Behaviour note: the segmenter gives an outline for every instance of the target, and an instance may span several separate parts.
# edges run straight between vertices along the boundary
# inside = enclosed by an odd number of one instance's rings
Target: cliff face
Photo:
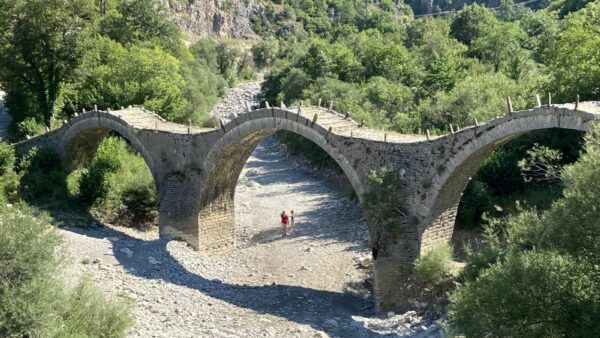
[[[188,38],[192,39],[203,37],[242,38],[256,38],[257,36],[253,30],[252,25],[250,20],[253,14],[259,14],[263,12],[263,7],[255,0],[246,0],[242,1],[236,0],[162,0],[163,3],[170,8],[172,18],[177,24]]]

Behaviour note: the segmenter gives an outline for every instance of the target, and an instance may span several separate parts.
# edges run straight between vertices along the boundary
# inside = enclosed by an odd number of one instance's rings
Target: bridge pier
[[[410,306],[411,291],[406,287],[409,285],[410,279],[413,273],[413,267],[414,259],[395,257],[380,257],[373,261],[373,269],[374,287],[373,292],[377,311],[384,312],[394,310],[404,310]]]
[[[178,177],[169,177],[160,190],[159,229],[161,237],[183,240],[195,249],[211,254],[222,254],[232,252],[235,247],[235,219],[233,197],[229,194],[222,194],[218,198],[207,201],[203,200],[199,192],[204,183],[198,179],[194,180],[182,179]]]

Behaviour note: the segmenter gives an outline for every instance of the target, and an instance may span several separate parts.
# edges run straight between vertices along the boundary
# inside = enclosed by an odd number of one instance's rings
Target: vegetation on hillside
[[[65,118],[82,109],[143,106],[172,121],[210,126],[216,122],[206,114],[226,88],[239,80],[254,77],[254,67],[269,70],[262,90],[267,101],[291,103],[333,99],[335,108],[372,127],[404,133],[446,133],[451,125],[467,126],[506,113],[506,96],[511,97],[515,110],[532,107],[535,93],[551,93],[553,102],[600,99],[600,0],[541,1],[543,9],[535,11],[503,1],[494,12],[474,3],[446,17],[415,19],[411,7],[400,2],[385,0],[376,3],[353,0],[299,0],[266,2],[264,13],[254,15],[253,22],[262,39],[252,46],[252,57],[230,43],[203,39],[187,47],[159,0],[106,0],[101,10],[93,0],[0,0],[0,86],[7,91],[7,103],[14,118],[10,137],[15,141],[60,125]],[[453,294],[451,320],[466,336],[599,336],[600,286],[598,227],[599,130],[588,135],[581,157],[582,134],[562,131],[539,131],[514,139],[492,154],[467,186],[457,217],[458,226],[469,228],[484,224],[486,236],[482,247],[468,252],[463,285]],[[56,271],[56,239],[43,217],[26,216],[38,212],[17,203],[21,201],[44,207],[75,206],[106,220],[147,226],[156,220],[157,198],[152,176],[140,155],[115,133],[101,142],[92,160],[69,174],[54,153],[46,149],[34,149],[17,161],[11,149],[0,144],[0,256],[8,258],[0,270],[0,336],[121,336],[130,321],[122,305],[106,302],[86,284],[63,292]],[[420,282],[448,286],[457,275],[451,261],[452,247],[440,246],[416,262],[415,271]],[[386,168],[368,178],[378,194],[365,197],[365,203],[394,204]],[[330,156],[297,135],[283,136],[291,150],[308,154],[320,164],[326,164]],[[379,214],[393,231],[396,211]],[[17,247],[24,250],[23,256],[15,254]]]
[[[216,42],[206,39],[187,47],[183,43],[180,32],[158,0],[109,0],[105,2],[105,11],[101,13],[95,0],[68,0],[0,0],[0,85],[7,93],[6,102],[14,118],[11,135],[13,142],[44,131],[43,125],[49,128],[59,126],[65,118],[82,109],[105,108],[117,109],[129,105],[144,106],[169,120],[213,127],[215,123],[207,114],[227,86],[240,79],[253,77],[251,57],[228,42]]]
[[[552,93],[552,102],[573,102],[578,94],[581,100],[600,99],[600,46],[599,1],[574,5],[570,1],[537,11],[505,4],[494,11],[476,4],[467,6],[452,15],[437,18],[413,19],[409,7],[392,3],[368,4],[357,1],[298,1],[267,7],[268,25],[260,27],[266,38],[253,49],[257,65],[273,67],[263,87],[266,100],[293,103],[333,99],[335,110],[349,113],[357,121],[364,121],[368,126],[406,133],[448,133],[451,125],[466,126],[506,113],[506,97],[511,96],[514,109],[532,108],[536,93],[547,99],[547,93]],[[581,142],[580,134],[560,131],[544,131],[525,136],[506,145],[489,158],[466,190],[459,213],[459,226],[469,228],[481,224],[484,210],[496,217],[516,210],[516,200],[520,200],[524,206],[547,208],[560,194],[561,186],[555,182],[526,182],[518,165],[536,143],[561,154],[560,166],[576,160]],[[290,135],[285,140],[291,149],[302,149],[322,164],[327,163],[327,156],[320,149],[293,143],[305,143]]]
[[[49,197],[54,190],[53,183],[42,179],[56,176],[57,169],[50,160],[54,160],[49,152],[34,150],[25,158],[21,160],[20,173],[16,173],[13,149],[9,146],[0,143],[0,255],[2,263],[0,267],[0,337],[123,337],[131,324],[128,301],[122,300],[110,300],[95,290],[90,280],[84,279],[74,284],[66,281],[61,275],[62,258],[58,249],[59,239],[50,223],[49,217],[35,209],[18,202],[17,192],[20,186],[29,185],[27,197]],[[49,170],[47,176],[42,177],[45,170]]]
[[[451,317],[457,327],[469,337],[480,337],[492,334],[496,336],[549,337],[594,337],[600,335],[600,325],[597,320],[600,315],[600,254],[599,217],[597,205],[600,200],[600,171],[597,167],[600,157],[600,128],[596,127],[593,133],[587,134],[585,148],[579,160],[564,169],[562,175],[564,187],[563,195],[546,211],[524,211],[517,215],[495,220],[488,225],[486,238],[481,249],[470,253],[465,271],[467,282],[453,294]]]

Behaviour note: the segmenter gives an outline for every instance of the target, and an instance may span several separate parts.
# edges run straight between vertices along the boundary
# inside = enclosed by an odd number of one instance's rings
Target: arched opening
[[[288,125],[283,121],[274,122],[271,116],[270,122],[257,120],[241,123],[227,133],[236,136],[210,151],[207,176],[202,193],[203,204],[200,209],[199,224],[200,248],[221,252],[229,245],[235,246],[234,256],[243,261],[238,266],[240,275],[234,282],[252,285],[270,284],[299,286],[311,290],[360,293],[360,304],[347,304],[346,312],[363,308],[370,298],[371,270],[371,251],[367,228],[360,204],[353,196],[355,188],[339,163],[345,160],[333,142],[326,143],[315,134],[313,129],[294,121]],[[291,153],[290,134],[296,143],[300,139],[319,151],[318,156],[329,157],[335,169],[321,167],[308,159]],[[287,228],[288,236],[282,236],[280,218],[283,209],[289,216],[294,209],[295,226]],[[338,179],[327,178],[336,175]],[[228,134],[221,138],[227,140]]]
[[[513,138],[500,145],[482,162],[467,184],[458,204],[453,236],[455,251],[460,258],[464,254],[463,249],[465,242],[475,243],[474,238],[478,238],[482,232],[482,227],[488,218],[503,218],[529,209],[544,210],[550,207],[553,202],[562,196],[562,186],[560,182],[560,172],[562,167],[576,161],[582,148],[584,133],[576,130],[562,129],[546,129],[533,131]]]
[[[63,165],[67,173],[67,188],[69,196],[74,202],[86,208],[92,216],[107,223],[146,230],[153,228],[158,224],[158,196],[153,173],[149,164],[150,158],[137,139],[131,136],[126,129],[107,124],[97,123],[95,127],[81,127],[75,124],[66,131],[59,144],[59,152],[62,156]]]
[[[454,167],[447,169],[450,171],[436,198],[432,208],[432,217],[422,235],[421,254],[425,253],[431,248],[439,243],[453,241],[456,253],[460,256],[464,242],[477,238],[484,220],[484,214],[488,217],[503,217],[517,212],[522,208],[534,208],[543,209],[549,207],[554,200],[561,196],[561,189],[558,174],[560,167],[573,162],[577,159],[583,141],[583,132],[576,129],[547,128],[509,134],[491,141],[486,140]],[[544,172],[545,168],[551,171],[546,178]]]

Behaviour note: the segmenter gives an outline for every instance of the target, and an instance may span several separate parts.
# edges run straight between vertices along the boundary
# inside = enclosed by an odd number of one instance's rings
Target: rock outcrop
[[[162,0],[163,4],[170,8],[172,18],[184,33],[188,39],[194,40],[200,37],[243,38],[258,38],[252,27],[251,18],[254,14],[259,15],[263,12],[263,7],[255,0],[236,1],[230,0]]]

